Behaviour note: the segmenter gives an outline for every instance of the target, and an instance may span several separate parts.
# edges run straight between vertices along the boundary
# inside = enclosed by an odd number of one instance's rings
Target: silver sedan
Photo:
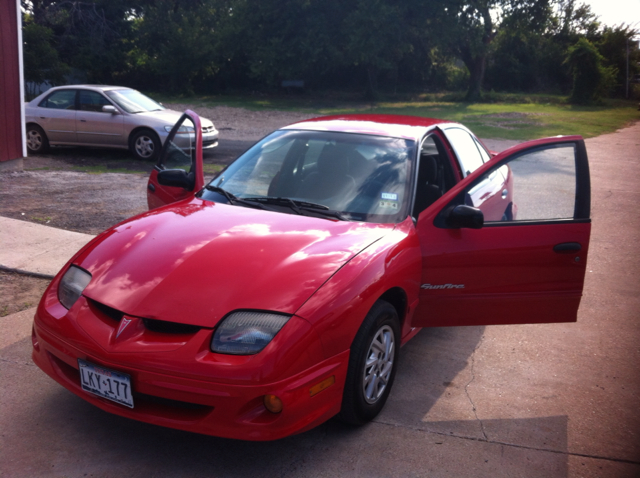
[[[70,85],[50,89],[25,105],[27,144],[30,153],[41,153],[51,145],[78,145],[128,149],[138,158],[144,160],[154,160],[159,153],[163,143],[182,113],[166,109],[160,104],[137,91],[126,87],[95,85]],[[212,148],[218,145],[218,133],[212,121],[202,117],[203,149]]]

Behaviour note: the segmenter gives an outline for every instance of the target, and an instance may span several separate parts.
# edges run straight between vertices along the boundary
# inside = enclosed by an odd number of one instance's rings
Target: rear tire
[[[26,139],[27,147],[29,152],[34,154],[38,154],[46,152],[49,148],[49,143],[46,134],[42,128],[37,125],[31,124],[27,126],[26,135]]]
[[[367,315],[352,344],[341,410],[339,416],[342,421],[350,424],[361,425],[375,418],[384,406],[389,395],[395,376],[399,354],[400,338],[400,326],[398,316],[394,307],[387,302],[379,300],[373,306]]]
[[[130,149],[136,158],[145,161],[152,161],[158,158],[161,148],[161,143],[156,133],[147,129],[136,132],[131,138],[130,143]]]

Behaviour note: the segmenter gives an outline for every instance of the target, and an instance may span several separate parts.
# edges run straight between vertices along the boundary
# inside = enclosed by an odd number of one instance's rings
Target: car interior
[[[441,140],[435,135],[430,135],[422,143],[420,154],[420,161],[417,178],[415,199],[413,213],[413,217],[417,218],[420,213],[438,199],[454,185],[455,181],[450,161]]]

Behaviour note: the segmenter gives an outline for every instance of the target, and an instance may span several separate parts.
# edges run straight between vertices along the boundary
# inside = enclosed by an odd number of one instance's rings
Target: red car
[[[188,111],[171,131],[148,185],[149,212],[128,220],[100,234],[72,258],[51,283],[38,307],[33,330],[33,360],[42,370],[83,399],[111,413],[159,425],[218,436],[250,440],[272,440],[305,431],[338,414],[345,421],[358,424],[375,418],[388,398],[398,364],[399,348],[423,327],[575,321],[582,292],[590,233],[590,182],[585,144],[579,135],[528,141],[493,157],[463,125],[431,119],[385,115],[350,115],[318,118],[282,128],[261,140],[205,186],[203,174],[201,126],[197,114]]]

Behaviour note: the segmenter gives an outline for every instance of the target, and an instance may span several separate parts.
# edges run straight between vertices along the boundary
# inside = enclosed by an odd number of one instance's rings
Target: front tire
[[[136,157],[138,159],[145,161],[154,161],[158,156],[161,149],[161,144],[157,135],[152,130],[142,130],[135,133],[132,137],[130,143],[130,150]]]
[[[49,147],[49,143],[46,134],[42,128],[37,125],[32,124],[27,126],[26,137],[27,148],[30,153],[37,154],[43,153],[47,151]]]
[[[506,209],[502,216],[501,221],[513,221],[512,203],[509,203],[509,204]]]
[[[361,425],[375,418],[384,406],[389,395],[395,376],[399,354],[400,338],[400,326],[398,316],[394,307],[386,301],[378,300],[367,315],[352,344],[341,410],[339,417],[343,421],[350,424]]]

